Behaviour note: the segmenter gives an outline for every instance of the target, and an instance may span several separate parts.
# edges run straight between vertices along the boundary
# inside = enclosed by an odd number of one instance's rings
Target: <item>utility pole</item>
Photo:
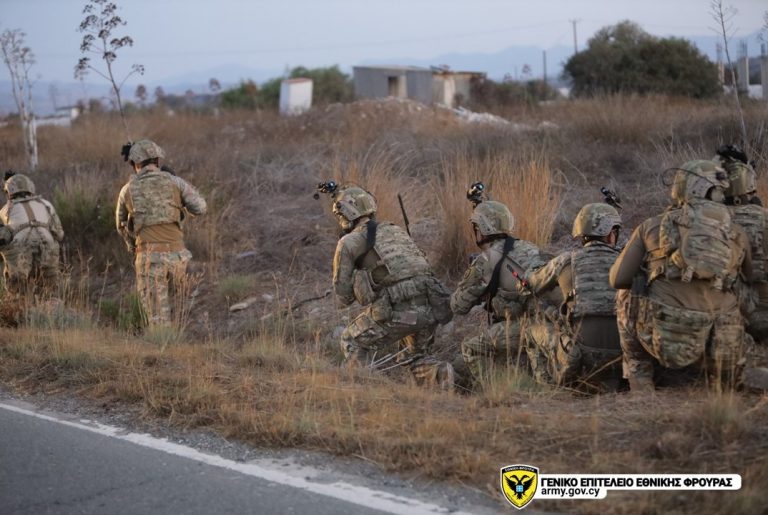
[[[547,84],[547,55],[546,50],[543,50],[543,82],[546,87]]]
[[[573,32],[574,54],[578,53],[578,49],[577,28],[577,23],[582,20],[576,19],[570,19],[571,24],[572,22]]]

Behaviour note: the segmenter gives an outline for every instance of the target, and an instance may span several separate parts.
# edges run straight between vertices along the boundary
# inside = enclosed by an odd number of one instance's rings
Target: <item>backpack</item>
[[[727,279],[729,288],[736,276],[736,272],[733,268],[734,247],[731,215],[728,207],[723,204],[703,199],[693,199],[679,208],[665,213],[662,219],[660,229],[660,245],[667,259],[667,278],[678,278],[684,282],[689,282],[693,279],[712,280],[714,290],[722,290]]]
[[[743,228],[747,234],[751,249],[752,269],[752,280],[756,282],[761,282],[766,280],[766,270],[765,263],[766,257],[763,238],[766,227],[766,217],[765,210],[762,206],[753,204],[731,206],[732,221]]]

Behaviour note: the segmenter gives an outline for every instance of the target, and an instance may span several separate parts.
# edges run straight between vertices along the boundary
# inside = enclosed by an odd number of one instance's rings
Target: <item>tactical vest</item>
[[[734,240],[735,234],[732,230],[730,212],[724,204],[702,199],[694,199],[681,207],[665,213],[662,219],[660,229],[660,245],[666,257],[666,274],[668,278],[679,279],[684,282],[689,282],[693,279],[712,280],[713,288],[717,290],[731,287],[737,276],[737,271],[734,267]]]
[[[616,290],[611,287],[608,280],[610,269],[617,258],[619,253],[617,249],[609,245],[595,242],[588,244],[582,250],[571,252],[571,266],[573,277],[573,289],[568,296],[569,315],[576,318],[587,316],[612,316],[616,314]]]
[[[138,234],[143,227],[172,223],[180,224],[181,218],[181,202],[180,193],[170,174],[157,169],[141,173],[134,178],[129,184],[129,191],[131,203],[130,215],[133,221],[134,233]]]
[[[763,282],[767,280],[765,263],[766,257],[763,238],[766,227],[766,209],[759,205],[747,204],[748,205],[729,206],[732,217],[732,221],[743,228],[747,234],[750,243],[752,264],[752,280],[756,282]]]
[[[14,236],[25,229],[32,228],[43,228],[50,232],[50,224],[52,216],[48,207],[41,201],[39,196],[33,196],[29,197],[19,198],[10,201],[9,207],[3,222],[12,232]],[[47,217],[43,220],[37,217],[33,208],[38,206],[42,206]],[[24,211],[14,210],[17,206],[18,206]],[[21,214],[22,212],[24,221],[19,221],[22,219]]]
[[[499,285],[496,295],[490,302],[493,314],[498,319],[503,319],[507,316],[514,318],[523,313],[527,307],[527,301],[531,294],[521,285],[521,281],[526,279],[525,275],[532,270],[544,265],[546,261],[542,259],[539,248],[532,243],[524,240],[516,240],[514,248],[508,255],[500,270]],[[483,279],[486,284],[490,283],[494,268],[502,256],[503,240],[495,241],[488,250],[484,252],[487,256],[489,265],[486,269]],[[514,277],[514,272],[523,276],[518,278]]]
[[[402,228],[389,222],[383,222],[378,225],[376,233],[376,241],[373,249],[379,259],[377,264],[371,272],[372,277],[384,277],[376,283],[375,288],[388,287],[400,281],[432,272],[424,254]],[[385,270],[385,274],[381,273],[381,268]]]

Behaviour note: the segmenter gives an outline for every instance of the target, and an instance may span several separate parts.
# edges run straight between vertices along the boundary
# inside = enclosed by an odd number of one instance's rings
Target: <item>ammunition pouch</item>
[[[359,269],[354,271],[353,280],[353,293],[356,301],[362,306],[366,306],[372,303],[376,300],[376,294],[373,289],[373,285],[369,271],[364,269]]]
[[[502,320],[508,318],[513,320],[518,318],[526,312],[526,301],[530,295],[526,294],[522,295],[518,292],[512,292],[507,290],[499,289],[496,294],[490,301],[491,310],[495,317]]]
[[[367,311],[375,322],[384,323],[391,320],[393,311],[392,304],[389,298],[386,294],[381,295],[371,303]]]
[[[412,278],[408,279],[402,280],[385,288],[391,302],[394,305],[400,304],[411,300],[426,294],[426,289],[421,278]]]

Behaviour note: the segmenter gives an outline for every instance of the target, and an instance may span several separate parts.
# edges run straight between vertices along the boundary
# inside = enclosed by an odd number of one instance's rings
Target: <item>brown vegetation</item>
[[[210,214],[187,222],[188,245],[195,256],[193,294],[181,339],[136,334],[139,326],[130,259],[114,229],[112,211],[118,190],[131,172],[118,156],[122,138],[119,122],[107,114],[82,117],[71,129],[40,128],[41,167],[33,176],[41,193],[55,201],[67,231],[65,305],[39,305],[21,329],[0,329],[0,378],[18,388],[35,391],[70,391],[103,401],[140,405],[146,417],[161,417],[176,425],[214,427],[226,435],[260,445],[305,447],[364,457],[390,469],[480,486],[496,497],[498,466],[525,461],[550,472],[737,472],[745,477],[741,492],[724,494],[611,493],[599,510],[614,512],[712,511],[757,512],[768,503],[767,413],[765,398],[682,388],[659,392],[653,399],[632,399],[622,395],[576,399],[572,393],[537,387],[515,371],[499,371],[491,386],[478,396],[460,396],[419,390],[407,378],[374,376],[342,370],[335,332],[353,312],[335,308],[330,297],[293,307],[326,291],[337,230],[325,200],[310,198],[318,181],[329,179],[358,181],[377,195],[381,218],[402,223],[396,193],[402,193],[415,238],[450,285],[456,281],[473,246],[467,220],[471,209],[464,194],[471,181],[484,180],[491,197],[508,203],[517,220],[516,234],[558,252],[570,244],[570,221],[583,203],[599,201],[601,184],[619,191],[624,201],[625,236],[640,221],[667,205],[667,191],[660,172],[694,157],[712,156],[717,145],[737,139],[738,123],[724,104],[664,98],[618,97],[526,108],[515,113],[519,126],[461,124],[449,111],[394,101],[334,105],[286,120],[270,112],[228,113],[221,115],[138,113],[129,121],[135,133],[157,140],[165,149],[171,166],[201,189],[209,202]],[[762,104],[747,105],[752,154],[764,169],[768,155],[767,108]],[[23,162],[23,150],[12,127],[0,128],[0,149],[11,167]],[[461,335],[476,329],[469,317],[439,339],[442,352],[455,355]],[[596,504],[537,503],[539,508],[595,511]],[[230,314],[228,306],[251,296],[257,300],[247,311]],[[0,317],[12,321],[20,316],[16,310],[3,307]]]

